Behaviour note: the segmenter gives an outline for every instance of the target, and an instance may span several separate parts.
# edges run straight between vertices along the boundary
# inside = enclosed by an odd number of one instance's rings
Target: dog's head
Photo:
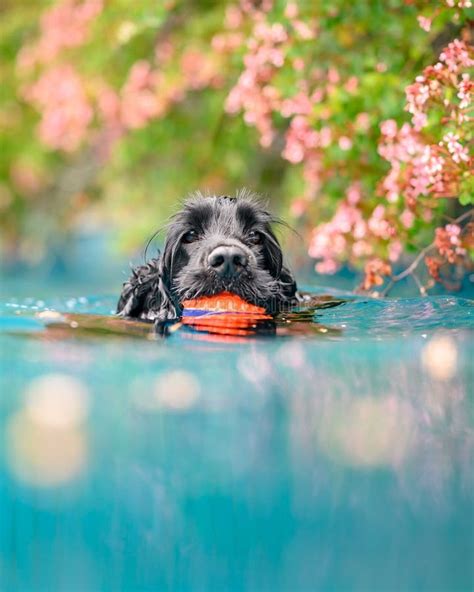
[[[161,256],[133,269],[132,276],[124,284],[116,312],[122,315],[157,321],[163,321],[180,317],[183,301],[203,296],[209,296],[226,291],[236,294],[250,303],[265,307],[268,312],[276,312],[295,301],[296,284],[289,270],[284,266],[281,248],[271,226],[276,221],[255,198],[245,193],[241,193],[236,197],[205,197],[199,194],[188,200],[168,225],[164,248]]]
[[[296,285],[292,275],[284,265],[281,248],[271,226],[276,221],[253,196],[243,195],[233,198],[227,196],[209,197],[198,195],[188,200],[181,211],[174,216],[168,226],[165,243],[160,262],[160,269],[164,286],[175,305],[179,308],[184,300],[228,291],[237,295],[249,302],[263,306],[270,312],[278,310],[282,303],[290,301],[295,295]]]

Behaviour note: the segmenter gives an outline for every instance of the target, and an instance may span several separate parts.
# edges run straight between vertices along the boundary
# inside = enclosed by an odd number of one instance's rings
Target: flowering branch
[[[63,199],[69,225],[74,223],[77,207],[101,199],[108,216],[117,221],[130,246],[139,244],[148,217],[162,213],[179,194],[199,185],[216,192],[244,184],[269,193],[290,211],[307,233],[308,251],[319,273],[333,273],[346,263],[364,269],[363,290],[379,290],[392,278],[392,267],[412,244],[430,244],[401,275],[413,277],[423,259],[433,280],[448,283],[443,275],[448,266],[469,268],[470,233],[451,220],[436,228],[455,199],[465,206],[474,202],[474,137],[472,132],[474,51],[471,40],[471,0],[411,0],[389,3],[382,20],[372,12],[369,0],[354,3],[259,0],[233,0],[215,3],[208,11],[189,10],[189,0],[143,1],[138,11],[127,11],[103,0],[52,0],[41,14],[31,11],[33,21],[23,26],[13,36],[3,21],[14,48],[8,51],[17,57],[6,80],[11,92],[0,103],[9,115],[0,118],[0,130],[9,141],[7,166],[0,166],[0,213],[1,224],[15,239],[23,234],[22,212],[30,216],[44,192],[46,202],[53,201],[46,187],[83,152],[97,154],[97,184],[85,175],[83,184],[71,186],[71,200]],[[140,203],[139,214],[130,221],[130,202],[135,199]],[[419,62],[430,64],[421,72],[412,70]],[[386,29],[385,18],[397,25]],[[280,159],[277,168],[266,165]]]
[[[408,267],[400,273],[391,276],[388,284],[380,294],[382,296],[387,296],[395,284],[411,275],[417,284],[421,295],[426,295],[427,291],[427,286],[422,285],[419,279],[414,273],[420,264],[425,260],[426,256],[438,246],[436,238],[432,243],[422,249]],[[471,208],[453,221],[449,226],[454,226],[459,228],[459,225],[470,218],[474,219],[474,208]],[[456,238],[453,242],[453,246],[456,242]],[[471,231],[470,227],[467,231]],[[457,232],[454,236],[457,236]]]

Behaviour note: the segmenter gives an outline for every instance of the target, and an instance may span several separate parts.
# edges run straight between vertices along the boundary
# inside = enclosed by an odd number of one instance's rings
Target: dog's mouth
[[[184,270],[177,276],[174,286],[174,291],[181,306],[183,301],[226,293],[234,294],[250,304],[263,307],[267,310],[273,307],[268,303],[277,295],[277,283],[265,270],[256,270],[243,273],[235,277],[225,278],[219,276],[211,271],[198,270],[194,271]]]

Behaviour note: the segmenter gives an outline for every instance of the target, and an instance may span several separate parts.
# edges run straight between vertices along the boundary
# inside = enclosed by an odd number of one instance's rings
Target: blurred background
[[[128,261],[141,259],[145,243],[190,192],[231,193],[244,186],[263,195],[273,210],[297,229],[282,236],[291,261],[308,283],[322,283],[371,291],[384,291],[394,273],[403,270],[410,258],[420,255],[420,266],[408,275],[407,291],[459,289],[472,272],[472,134],[471,111],[473,51],[470,42],[474,11],[469,0],[434,2],[404,0],[343,2],[248,0],[174,0],[133,3],[122,0],[60,0],[48,2],[6,0],[2,3],[0,25],[2,92],[0,96],[0,192],[2,272],[9,295],[56,289],[59,281],[63,291],[117,291],[128,270]],[[318,275],[340,272],[336,279]]]
[[[339,293],[338,287],[382,296],[446,291],[472,295],[474,235],[472,0],[70,0],[3,0],[0,6],[0,272],[0,590],[58,590],[405,590],[466,592],[473,589],[473,405],[473,301],[455,297],[377,299]],[[243,343],[182,328],[163,340],[134,339],[130,326],[110,317],[131,262],[143,260],[145,245],[191,191],[233,194],[242,186],[259,193],[295,230],[280,235],[301,285],[336,295],[344,304],[295,314],[277,339],[242,339]],[[147,252],[154,255],[163,237],[159,233]]]

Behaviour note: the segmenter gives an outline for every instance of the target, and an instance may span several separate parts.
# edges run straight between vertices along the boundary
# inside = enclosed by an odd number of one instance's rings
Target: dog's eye
[[[184,235],[182,240],[183,240],[184,243],[190,243],[195,241],[198,237],[198,233],[194,230],[190,230]]]
[[[259,231],[252,230],[248,235],[248,239],[250,243],[255,244],[260,244],[262,241],[262,235]]]

